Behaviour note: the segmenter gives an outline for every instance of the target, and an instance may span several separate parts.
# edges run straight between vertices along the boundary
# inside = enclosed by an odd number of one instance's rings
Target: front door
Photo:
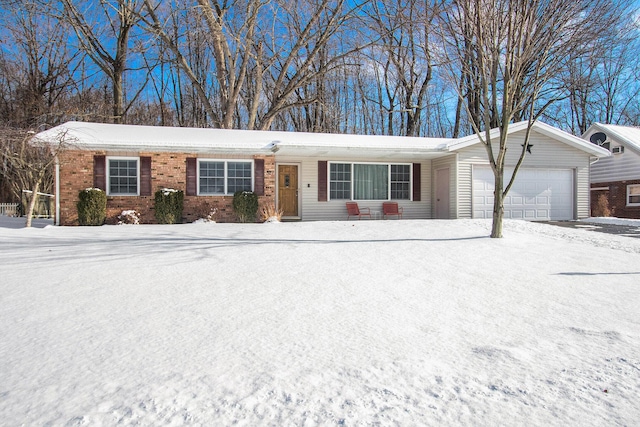
[[[450,219],[450,193],[449,176],[450,172],[449,169],[440,169],[436,171],[436,219]]]
[[[282,213],[283,216],[298,216],[298,165],[278,165],[278,206]]]

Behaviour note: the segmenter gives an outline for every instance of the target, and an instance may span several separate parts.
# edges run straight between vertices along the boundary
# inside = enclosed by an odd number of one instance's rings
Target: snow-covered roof
[[[604,124],[596,122],[590,126],[583,136],[583,138],[588,140],[589,136],[596,132],[603,132],[607,135],[608,139],[614,139],[616,142],[635,150],[640,153],[640,127],[625,126],[617,125]]]
[[[590,143],[581,138],[575,136],[555,127],[539,121],[537,121],[532,125],[532,130],[566,144],[570,146],[586,152],[596,157],[604,157],[612,155],[608,150]],[[469,146],[479,143],[480,141],[477,135],[473,134],[466,137],[460,138],[448,146],[450,151],[456,151]],[[522,121],[509,125],[508,134],[512,134],[526,130],[529,121]],[[497,127],[490,131],[491,138],[496,138],[500,135],[500,131]]]
[[[205,150],[210,151],[220,150],[226,152],[232,151],[253,153],[270,152],[273,147],[273,140],[261,132],[214,129],[167,127],[110,124],[71,121],[38,134],[37,138],[43,140],[59,140],[62,136],[73,147],[84,149],[117,150],[125,151],[130,150],[192,151],[196,152]]]
[[[349,153],[365,156],[408,157],[434,158],[481,142],[475,134],[460,139],[367,135],[333,134],[275,131],[260,131],[127,125],[80,122],[71,121],[37,134],[36,138],[42,141],[58,141],[63,137],[73,148],[114,151],[153,151],[261,154],[272,153],[313,156],[342,155]],[[544,123],[536,122],[533,126],[534,130],[598,157],[611,155],[607,150]],[[527,121],[510,125],[509,134],[526,129]],[[491,131],[492,136],[499,136],[499,130],[495,129]]]
[[[400,151],[408,153],[444,151],[451,139],[385,136],[307,133],[299,132],[231,130],[222,129],[165,127],[74,122],[68,122],[37,135],[38,139],[46,141],[58,140],[62,136],[74,147],[85,149],[116,150],[145,150],[204,152],[238,152],[258,154],[280,151],[285,152],[297,152],[301,150],[310,150],[349,149],[381,151]]]

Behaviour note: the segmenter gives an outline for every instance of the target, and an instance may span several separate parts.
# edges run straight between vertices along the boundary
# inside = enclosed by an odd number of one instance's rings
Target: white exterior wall
[[[591,183],[602,183],[620,181],[635,180],[640,179],[640,155],[629,147],[625,147],[624,153],[613,154],[609,157],[599,159],[596,163],[591,166]],[[621,145],[615,141],[611,142],[611,148]]]
[[[590,158],[589,154],[534,131],[531,133],[530,140],[532,154],[527,153],[522,168],[549,168],[570,169],[574,170],[574,190],[575,194],[574,209],[577,218],[584,218],[589,216],[589,176]],[[472,165],[488,165],[486,148],[481,144],[477,144],[458,151],[458,218],[472,218]],[[506,161],[506,166],[515,166],[521,153],[525,131],[510,135]]]
[[[286,156],[276,154],[276,171],[278,164],[299,164],[299,216],[303,221],[316,220],[347,220],[345,200],[331,200],[324,202],[318,201],[318,161],[339,162],[355,162],[370,163],[374,162],[398,164],[405,163],[421,163],[421,201],[399,200],[398,204],[404,208],[403,219],[431,219],[431,160],[415,160],[404,158],[383,159],[331,157],[308,157]],[[359,207],[368,207],[373,211],[379,211],[382,219],[382,200],[377,201],[358,201]]]

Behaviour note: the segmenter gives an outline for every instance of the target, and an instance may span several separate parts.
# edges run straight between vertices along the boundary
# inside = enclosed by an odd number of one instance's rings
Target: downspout
[[[589,177],[588,188],[589,186],[588,196],[589,216],[591,216],[591,201],[592,203],[591,196],[591,190],[592,192],[591,183],[591,166],[597,163],[600,159],[600,157],[592,157],[591,159],[590,157],[589,173]],[[576,219],[577,217],[577,211],[576,213]],[[576,212],[577,210],[577,205],[576,207]]]
[[[55,189],[54,193],[55,201],[55,225],[60,226],[60,166],[59,159],[56,155],[55,162]]]

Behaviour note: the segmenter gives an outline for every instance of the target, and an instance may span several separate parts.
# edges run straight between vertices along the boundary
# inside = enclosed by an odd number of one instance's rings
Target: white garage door
[[[573,171],[569,169],[532,169],[520,169],[515,182],[505,200],[505,218],[532,220],[574,220],[574,198]],[[488,167],[481,167],[475,166],[473,170],[473,218],[491,218],[493,211],[494,176],[492,170]],[[512,168],[505,172],[505,186],[512,174]]]

